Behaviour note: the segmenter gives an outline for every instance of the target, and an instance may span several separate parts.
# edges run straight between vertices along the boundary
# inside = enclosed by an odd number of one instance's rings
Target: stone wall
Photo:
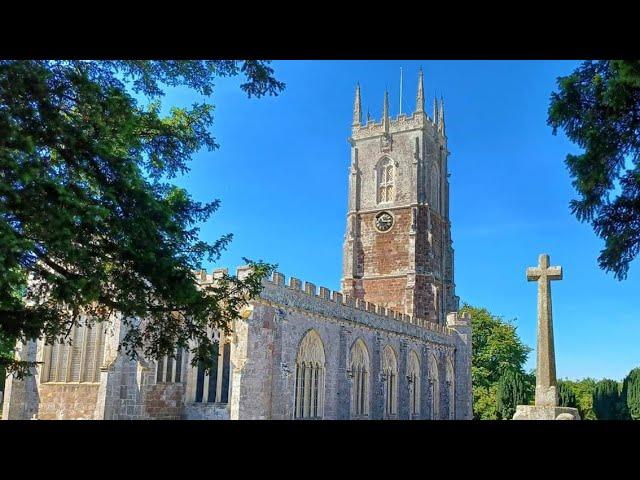
[[[388,232],[379,232],[375,227],[375,217],[378,212],[364,213],[358,216],[360,221],[359,227],[361,246],[361,250],[358,254],[358,269],[356,273],[368,277],[372,276],[405,274],[407,269],[411,262],[409,246],[409,234],[411,230],[412,216],[411,208],[394,209],[386,209],[394,218],[394,225]]]
[[[3,411],[3,419],[16,419],[20,420],[39,419],[95,419],[96,410],[99,394],[100,383],[41,383],[41,376],[43,365],[39,365],[31,370],[32,375],[21,380],[15,379],[12,375],[7,378]],[[30,361],[43,362],[44,356],[44,342],[40,340],[36,342],[31,341],[26,344],[19,344],[16,348],[16,358]]]
[[[148,419],[154,419],[158,420],[163,419],[177,420],[183,416],[183,409],[185,402],[184,394],[185,392],[185,386],[181,383],[165,383],[148,386],[145,392],[144,407],[145,417]]]
[[[46,383],[40,385],[39,391],[40,403],[37,416],[38,419],[47,420],[59,420],[68,419],[89,420],[94,419],[95,408],[97,403],[97,397],[99,388],[99,384],[95,383],[91,384],[81,384],[73,383],[65,384]]]
[[[230,418],[235,419],[242,419],[255,420],[271,418],[271,401],[273,393],[273,362],[275,326],[274,317],[276,312],[275,308],[268,305],[253,304],[251,308],[253,321],[238,320],[234,322],[231,349],[231,377]]]
[[[102,418],[109,420],[160,420],[164,419],[175,420],[183,418],[186,399],[186,382],[166,383],[156,383],[156,362],[132,361],[119,354],[118,359],[106,373],[105,382],[108,386],[104,390],[104,412]],[[184,372],[185,364],[183,360],[182,367]]]
[[[35,368],[30,368],[31,375],[21,380],[17,380],[11,375],[7,377],[5,386],[2,415],[3,420],[10,419],[27,420],[37,416],[39,407],[39,392],[38,388],[39,380],[39,369]],[[36,361],[38,351],[36,342],[31,341],[26,343],[18,343],[15,350],[15,357],[17,360]]]
[[[349,196],[346,233],[343,249],[343,275],[341,288],[344,294],[444,325],[446,314],[458,308],[453,275],[453,256],[448,215],[449,209],[448,154],[446,137],[442,128],[420,110],[410,115],[403,115],[380,122],[368,121],[365,126],[354,121],[351,138],[351,162],[349,174]],[[394,194],[391,201],[379,202],[377,191],[380,160],[390,159],[394,166]],[[393,227],[383,233],[375,228],[375,217],[383,211],[394,217]]]
[[[232,327],[230,359],[230,395],[228,404],[193,402],[195,374],[188,355],[183,355],[181,383],[156,383],[156,361],[130,360],[116,349],[124,333],[122,321],[116,320],[105,340],[105,354],[98,384],[40,384],[37,368],[34,376],[22,381],[8,380],[4,406],[5,418],[28,418],[128,419],[293,419],[294,413],[296,359],[302,339],[313,328],[323,343],[325,361],[323,419],[349,419],[351,414],[350,352],[355,342],[361,339],[366,347],[370,367],[369,386],[370,393],[369,418],[381,420],[384,416],[384,380],[381,374],[384,348],[391,348],[398,362],[398,413],[392,418],[409,419],[409,386],[406,378],[409,355],[414,352],[419,360],[421,385],[420,418],[432,418],[429,382],[435,380],[440,385],[438,402],[442,419],[447,415],[448,390],[446,386],[445,365],[448,360],[455,366],[455,416],[460,419],[471,418],[471,334],[468,320],[451,313],[446,327],[403,314],[293,278],[286,285],[284,275],[275,272],[272,279],[264,281],[261,295],[252,301]],[[42,342],[31,342],[17,351],[22,358],[42,358]],[[438,368],[432,373],[427,367],[430,355],[437,359]],[[204,281],[213,281],[213,277],[205,274]]]
[[[230,420],[230,410],[228,404],[216,403],[195,403],[191,402],[184,405],[182,419],[189,420]]]
[[[103,410],[98,414],[99,418],[111,420],[136,420],[171,419],[176,420],[182,418],[186,397],[186,385],[184,381],[175,383],[157,383],[156,378],[157,361],[135,360],[130,359],[113,347],[117,345],[117,339],[123,336],[124,330],[118,328],[118,334],[111,337],[110,349],[111,359],[108,352],[101,378],[102,396],[99,400]],[[186,378],[188,359],[184,355],[181,363],[182,379]]]
[[[41,383],[42,364],[33,370],[33,375],[22,380],[18,380],[12,377],[8,378],[3,414],[3,419],[104,419],[114,420],[123,419],[129,420],[140,419],[182,419],[185,401],[185,383],[167,383],[157,384],[155,380],[156,362],[147,362],[143,360],[131,360],[117,350],[124,333],[123,322],[118,318],[111,322],[106,336],[99,383]],[[17,346],[17,357],[34,361],[42,362],[44,358],[44,341],[39,341]],[[185,369],[186,358],[181,367]]]
[[[322,339],[326,362],[325,368],[324,419],[349,419],[350,413],[351,381],[347,373],[351,348],[358,339],[362,339],[367,348],[371,365],[370,388],[371,395],[370,418],[383,419],[384,385],[380,375],[382,368],[382,350],[387,346],[391,347],[398,361],[398,418],[409,419],[409,387],[406,378],[407,356],[414,351],[420,360],[421,394],[420,418],[430,418],[429,378],[425,358],[432,351],[437,357],[440,388],[440,413],[446,417],[448,410],[444,405],[448,399],[444,369],[446,359],[459,366],[461,380],[455,383],[456,418],[470,418],[471,393],[470,384],[465,378],[470,378],[470,349],[458,332],[466,326],[461,323],[453,329],[428,322],[414,323],[412,317],[395,313],[370,303],[352,299],[322,287],[318,290],[314,284],[291,278],[286,286],[284,276],[276,272],[271,281],[265,281],[261,296],[253,301],[247,318],[235,322],[232,347],[233,381],[230,419],[293,419],[296,358],[300,343],[309,330],[314,329]]]

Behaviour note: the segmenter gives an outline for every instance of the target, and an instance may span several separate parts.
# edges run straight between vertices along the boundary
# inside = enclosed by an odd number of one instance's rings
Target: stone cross
[[[535,406],[557,406],[556,376],[553,331],[550,280],[562,280],[562,270],[561,266],[549,267],[549,255],[542,253],[539,257],[539,265],[535,267],[528,267],[526,273],[527,281],[538,281],[538,299],[537,310],[538,314],[537,331],[537,364],[535,398]]]

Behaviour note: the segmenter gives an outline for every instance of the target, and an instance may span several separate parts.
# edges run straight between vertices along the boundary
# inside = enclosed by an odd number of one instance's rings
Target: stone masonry
[[[471,419],[471,335],[469,319],[453,313],[448,316],[446,327],[403,314],[333,291],[291,278],[286,286],[284,276],[276,273],[271,281],[266,282],[260,298],[251,303],[249,317],[236,322],[234,336],[241,332],[237,350],[232,354],[234,383],[232,388],[231,403],[232,418],[263,419],[292,419],[296,356],[303,337],[310,329],[317,331],[324,345],[326,357],[326,370],[324,419],[348,419],[351,382],[345,372],[350,348],[356,340],[362,339],[372,353],[389,345],[400,355],[398,378],[406,380],[406,358],[410,352],[436,354],[442,366],[448,359],[455,367],[453,418],[460,419]],[[375,392],[382,388],[379,372],[381,368],[380,359],[373,359],[370,391]],[[382,418],[381,395],[373,395],[372,401],[371,418]],[[445,384],[443,371],[428,373],[425,364],[421,371],[424,386],[432,379],[428,375],[439,375],[438,382]],[[429,407],[432,399],[426,394],[422,399],[421,418],[431,418]],[[399,403],[408,402],[408,387],[399,390]],[[438,404],[447,405],[446,388],[441,388]],[[398,418],[409,419],[408,409],[399,409]],[[449,410],[442,408],[441,413],[446,414]]]
[[[219,333],[218,370],[210,375],[192,365],[188,351],[173,359],[131,360],[118,350],[127,324],[119,317],[107,325],[95,349],[88,351],[89,334],[84,333],[83,348],[56,346],[56,374],[52,376],[53,348],[40,340],[17,346],[16,356],[41,363],[23,381],[10,377],[6,383],[3,410],[4,419],[187,419],[210,420],[237,419],[472,419],[470,318],[457,313],[449,213],[448,154],[442,103],[435,102],[432,120],[424,112],[423,76],[420,72],[415,113],[390,119],[386,94],[382,121],[362,124],[359,86],[356,92],[351,142],[351,158],[342,286],[339,292],[278,273],[263,281],[263,292],[248,303],[226,337]],[[203,271],[195,273],[197,283],[213,283],[227,270]],[[89,375],[70,376],[77,364],[85,365]],[[247,274],[247,266],[236,270],[239,278]],[[65,367],[66,375],[60,375],[60,366]],[[67,381],[74,378],[93,381]]]
[[[372,354],[371,377],[371,419],[383,419],[382,397],[374,393],[382,391],[380,351],[388,345],[400,356],[398,377],[406,378],[407,355],[413,350],[422,360],[433,354],[440,365],[436,371],[428,371],[426,364],[421,365],[421,383],[426,386],[435,381],[439,383],[439,418],[471,419],[470,319],[454,313],[447,316],[447,327],[406,315],[305,282],[292,277],[286,286],[283,274],[275,273],[272,279],[265,281],[261,295],[249,303],[242,318],[235,321],[231,335],[230,392],[228,404],[197,404],[190,395],[195,379],[187,357],[182,359],[183,383],[158,383],[155,378],[156,362],[132,361],[116,351],[122,333],[119,320],[110,327],[98,383],[40,383],[40,365],[32,376],[21,382],[9,377],[4,407],[9,419],[293,419],[294,379],[296,357],[302,338],[311,328],[319,333],[326,353],[324,419],[350,419],[351,381],[347,373],[349,350],[357,339],[362,339]],[[400,408],[395,418],[408,419],[408,385],[405,378],[397,395]],[[428,389],[422,391],[419,418],[434,418],[430,409],[433,402]],[[445,361],[454,365],[453,399],[449,400],[444,370]],[[32,357],[41,361],[42,341],[27,344]],[[213,281],[214,276],[204,274],[205,282]],[[238,275],[242,276],[245,269],[239,269]]]
[[[575,408],[565,407],[558,407],[558,400],[552,314],[551,291],[551,281],[563,280],[562,267],[558,266],[550,266],[549,254],[540,254],[538,266],[527,268],[526,275],[528,281],[536,281],[538,285],[537,328],[537,354],[535,400],[535,405],[518,405],[513,420],[571,420],[580,419],[579,411]]]
[[[447,313],[458,309],[453,273],[453,251],[450,231],[449,210],[448,152],[444,121],[444,106],[435,101],[433,119],[426,115],[424,107],[423,78],[420,72],[415,112],[409,116],[403,114],[394,119],[389,118],[388,97],[385,93],[383,118],[379,124],[369,119],[366,124],[362,124],[360,89],[356,88],[351,139],[351,163],[349,171],[349,197],[344,251],[342,290],[355,298],[359,298],[440,324],[444,324]],[[383,231],[376,227],[376,219],[381,213],[392,217],[392,227]]]

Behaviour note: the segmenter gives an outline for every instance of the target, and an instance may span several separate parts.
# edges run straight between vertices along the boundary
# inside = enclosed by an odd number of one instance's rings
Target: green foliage
[[[13,340],[5,338],[0,332],[0,358],[13,358],[14,353],[13,349],[14,345]],[[0,391],[4,391],[4,387],[6,378],[6,369],[4,365],[0,364]],[[2,405],[0,403],[0,410],[2,409]]]
[[[474,402],[474,418],[481,419],[493,419],[498,418],[497,391],[497,385],[504,371],[511,371],[523,373],[523,366],[531,349],[522,342],[517,335],[515,325],[491,314],[487,309],[464,305],[460,312],[468,312],[471,316],[472,332],[472,375]],[[530,377],[526,380],[530,383]]]
[[[481,420],[495,420],[499,419],[498,415],[497,396],[497,383],[488,387],[480,387],[473,384],[473,409],[474,419]]]
[[[523,374],[523,378],[525,383],[525,387],[526,397],[527,401],[523,404],[530,405],[534,404],[535,390],[536,378],[535,373],[535,369],[533,369],[529,372]]]
[[[613,420],[623,418],[622,413],[618,382],[608,379],[603,379],[596,383],[593,395],[593,409],[598,420]]]
[[[631,420],[640,420],[640,368],[635,368],[624,378],[621,395],[621,399],[626,408],[626,412]]]
[[[503,372],[497,386],[497,408],[500,419],[512,419],[518,405],[527,405],[532,395],[526,376],[522,372],[509,370]]]
[[[472,371],[474,385],[486,387],[499,381],[503,371],[508,370],[521,370],[530,352],[531,348],[522,343],[516,332],[516,327],[513,323],[505,321],[499,317],[493,315],[485,308],[480,308],[464,305],[460,311],[470,313],[473,335],[472,341],[473,361]]]
[[[585,151],[579,155],[567,154],[566,163],[579,197],[570,204],[572,212],[580,221],[589,222],[597,235],[606,241],[598,259],[600,267],[606,271],[612,271],[618,280],[626,278],[630,262],[635,258],[640,250],[640,60],[612,60],[608,61],[586,61],[571,74],[558,79],[558,92],[552,93],[547,122],[553,127],[554,135],[560,127],[569,138]]]
[[[213,150],[218,146],[207,128],[211,125],[213,106],[205,101],[190,108],[172,108],[167,116],[160,115],[163,87],[183,85],[209,97],[215,77],[243,74],[247,81],[240,86],[249,96],[276,95],[285,86],[273,78],[273,71],[265,61],[41,61],[0,61],[0,336],[10,343],[44,337],[49,341],[65,336],[83,315],[100,322],[120,313],[130,329],[120,346],[133,358],[141,354],[154,358],[171,353],[192,340],[200,346],[194,349],[194,362],[210,363],[211,340],[207,334],[208,328],[228,328],[229,321],[237,316],[247,298],[259,293],[262,279],[274,266],[259,262],[252,263],[254,270],[246,280],[227,275],[219,284],[197,289],[194,273],[204,262],[217,260],[232,238],[227,234],[211,244],[198,239],[199,224],[209,218],[219,206],[218,199],[207,203],[194,202],[186,191],[167,182],[187,170],[190,156],[202,148]],[[19,375],[28,374],[29,363],[15,361],[12,355],[1,351],[0,364]],[[127,85],[148,101],[145,105],[128,93]]]
[[[576,396],[577,407],[579,411],[582,420],[596,420],[597,418],[593,409],[593,394],[595,390],[596,382],[593,378],[585,378],[585,379],[574,381],[564,380],[565,383],[570,385]]]
[[[571,389],[575,395],[576,401],[576,407],[579,411],[582,420],[596,420],[597,418],[593,408],[593,396],[597,382],[594,378],[584,378],[586,379],[576,380],[563,379],[558,381],[558,386],[563,385],[567,388]]]
[[[569,383],[559,380],[557,383],[557,392],[558,396],[559,406],[563,407],[578,408],[577,399],[572,387]]]

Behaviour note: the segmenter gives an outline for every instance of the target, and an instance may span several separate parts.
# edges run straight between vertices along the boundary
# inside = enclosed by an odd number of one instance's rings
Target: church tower
[[[369,119],[363,126],[360,87],[356,86],[351,138],[351,160],[349,172],[349,194],[346,233],[344,243],[342,293],[407,314],[444,325],[447,313],[458,310],[459,299],[455,294],[453,259],[449,214],[448,152],[443,101],[434,99],[433,118],[426,115],[422,71],[419,71],[415,113],[409,116],[402,114],[395,119],[390,118],[388,92],[384,94],[383,117],[379,123]]]

